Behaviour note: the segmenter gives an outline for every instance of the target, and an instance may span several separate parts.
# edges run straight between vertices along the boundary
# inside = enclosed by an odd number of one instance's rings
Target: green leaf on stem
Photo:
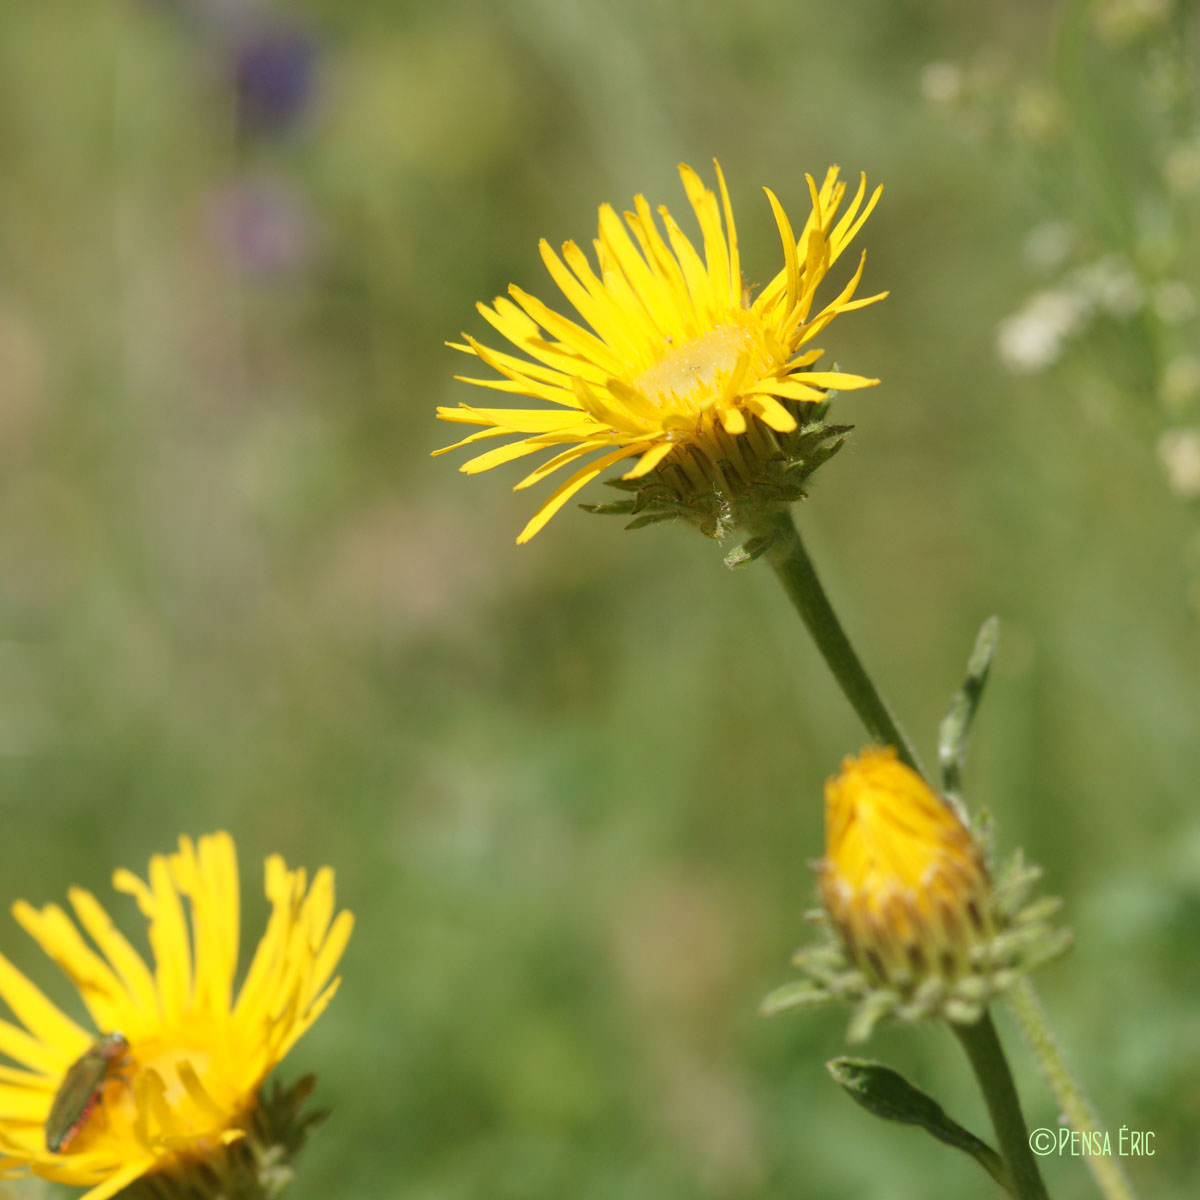
[[[873,1114],[885,1119],[921,1127],[938,1140],[971,1155],[1005,1191],[1013,1191],[1005,1164],[995,1150],[950,1118],[936,1101],[913,1085],[897,1072],[875,1061],[840,1056],[826,1063],[830,1076],[861,1106]]]
[[[962,780],[970,729],[986,683],[991,663],[996,649],[999,631],[999,619],[992,615],[984,621],[980,629],[967,665],[967,675],[962,685],[956,693],[939,728],[938,752],[944,793],[954,802],[961,797]]]

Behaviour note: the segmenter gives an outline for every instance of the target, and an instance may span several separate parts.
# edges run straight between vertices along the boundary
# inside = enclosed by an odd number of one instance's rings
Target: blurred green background
[[[1044,999],[1114,1138],[1120,1125],[1156,1132],[1156,1157],[1126,1161],[1143,1197],[1192,1197],[1199,1172],[1200,752],[1196,193],[1200,180],[1192,8],[1170,0],[1069,4],[870,0],[857,4],[546,0],[440,3],[43,0],[0,8],[0,861],[3,895],[45,904],[80,882],[110,900],[109,873],[219,826],[239,840],[251,939],[261,924],[260,859],[336,867],[340,897],[359,917],[336,1002],[281,1069],[285,1079],[315,1069],[332,1116],[306,1150],[292,1195],[433,1200],[766,1200],[966,1197],[990,1189],[970,1160],[860,1112],[826,1079],[823,1060],[843,1051],[844,1013],[760,1020],[760,996],[789,977],[822,841],[822,781],[865,740],[766,567],[727,572],[718,545],[671,526],[634,533],[569,506],[528,548],[512,544],[538,498],[508,491],[519,469],[468,479],[429,452],[453,438],[433,407],[475,400],[445,339],[489,332],[472,307],[515,282],[556,304],[536,239],[591,241],[599,202],[664,201],[693,233],[675,164],[721,161],[732,190],[749,281],[771,277],[779,251],[762,184],[803,220],[806,172],[863,170],[887,192],[859,241],[870,253],[864,288],[892,298],[837,323],[822,343],[843,367],[885,380],[835,407],[858,431],[797,514],[846,623],[925,757],[980,620],[998,611],[1003,643],[969,763],[969,800],[994,812],[1002,851],[1021,845],[1043,865],[1079,945],[1040,979]],[[880,1031],[867,1052],[906,1070],[976,1132],[991,1134],[964,1060],[942,1028]],[[1002,1012],[1031,1126],[1056,1125],[1054,1104]],[[1081,1158],[1044,1160],[1055,1197],[1094,1196]],[[42,981],[53,974],[7,916],[2,951]]]

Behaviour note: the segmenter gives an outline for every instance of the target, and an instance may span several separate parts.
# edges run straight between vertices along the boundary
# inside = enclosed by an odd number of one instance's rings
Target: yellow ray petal
[[[727,308],[719,303],[706,267],[689,238],[685,234],[665,207],[660,205],[659,215],[667,232],[669,242],[683,272],[694,313],[689,327],[685,325],[689,334],[694,334],[701,324],[709,321]]]
[[[653,311],[657,333],[678,336],[684,331],[681,321],[690,305],[686,280],[678,262],[658,229],[651,209],[644,196],[638,195],[635,199],[635,211],[624,216],[649,266],[649,278],[654,282],[645,284],[642,294],[646,304]]]
[[[13,905],[13,915],[17,921],[67,977],[79,993],[97,1026],[104,1031],[118,1030],[127,1025],[132,1014],[127,991],[106,962],[91,949],[64,911],[56,905],[47,905],[40,912],[22,900]]]
[[[828,371],[804,373],[802,378],[818,387],[839,390],[849,390],[863,388],[877,385],[881,380],[843,372]]]
[[[46,1090],[52,1094],[57,1086],[57,1080],[48,1078],[36,1072],[0,1064],[0,1084],[13,1086],[22,1090]]]
[[[736,436],[745,432],[747,425],[745,414],[740,407],[730,405],[721,410],[720,415],[722,426],[726,432]]]
[[[93,1039],[64,1013],[4,957],[0,954],[0,994],[13,1013],[33,1037],[50,1049],[43,1053],[31,1046],[23,1048],[25,1053],[17,1053],[0,1043],[0,1050],[28,1066],[51,1073],[62,1068],[86,1049]],[[20,1038],[10,1038],[10,1044],[20,1046]]]
[[[794,308],[799,291],[800,283],[796,239],[789,220],[781,204],[773,191],[768,188],[764,189],[774,215],[783,247],[785,265],[783,274],[786,281],[785,300],[787,310]]]
[[[620,361],[600,339],[580,325],[555,312],[536,297],[511,284],[509,293],[519,305],[566,349],[611,374],[618,374],[621,369]]]
[[[153,977],[141,956],[117,929],[109,915],[91,893],[81,888],[70,888],[68,895],[80,924],[117,972],[132,1003],[149,1019],[157,1011],[157,997]]]
[[[311,989],[315,990],[323,987],[341,959],[354,928],[355,922],[353,915],[348,912],[341,912],[335,917],[312,962],[311,973]]]
[[[48,1087],[32,1088],[0,1085],[0,1121],[7,1127],[12,1122],[27,1122],[40,1127],[44,1126],[56,1091]]]
[[[513,491],[523,490],[538,483],[563,467],[586,455],[611,443],[604,441],[594,441],[574,445],[549,459],[514,485]]]
[[[746,397],[746,406],[757,414],[769,427],[779,432],[792,432],[797,426],[796,419],[776,400],[769,394],[752,393]]]
[[[152,1156],[127,1164],[110,1176],[102,1183],[93,1188],[78,1200],[109,1200],[137,1179],[151,1170],[155,1164]]]
[[[269,988],[282,966],[287,934],[296,892],[294,873],[288,872],[281,857],[273,854],[266,860],[264,868],[266,894],[271,906],[267,928],[255,951],[235,1004],[234,1013],[235,1021],[253,1026],[269,997]]]
[[[327,988],[314,999],[303,1017],[291,1023],[275,1048],[275,1058],[283,1058],[299,1039],[324,1011],[340,987],[341,978],[336,978],[329,983]]]
[[[237,966],[239,897],[236,864],[232,841],[226,833],[202,838],[197,848],[188,837],[181,838],[179,852],[169,859],[172,876],[179,892],[191,900],[193,936],[195,945],[195,978],[194,1003],[199,1010],[222,1015],[229,1012],[234,972]]]
[[[507,378],[515,382],[537,383],[551,390],[569,389],[570,375],[558,368],[547,366],[498,351],[484,345],[468,335],[464,335],[467,339],[467,351]]]
[[[743,287],[736,229],[731,203],[724,175],[718,162],[714,158],[713,162],[718,181],[724,215],[729,267],[729,282],[731,303],[739,305],[743,304]]]
[[[483,472],[517,459],[545,449],[555,443],[543,437],[528,438],[499,447],[464,462],[459,469],[463,473],[474,474]]]
[[[577,411],[569,411],[542,409],[486,409],[463,405],[460,409],[449,410],[450,415],[443,418],[463,423],[485,424],[497,426],[501,432],[510,433],[533,434],[554,433],[567,428],[572,428],[586,421],[586,416]]]
[[[705,253],[706,272],[713,299],[717,305],[734,306],[740,301],[739,289],[730,289],[730,263],[728,247],[721,225],[720,212],[715,194],[703,185],[695,171],[685,164],[680,164],[679,171],[690,203],[700,225]]]
[[[618,450],[603,456],[584,467],[559,486],[527,524],[517,539],[518,545],[527,542],[539,532],[550,518],[575,494],[592,479],[617,462],[628,456],[628,451],[623,447]]]
[[[69,1044],[77,1050],[75,1054],[63,1050],[56,1044],[48,1045],[32,1037],[24,1030],[4,1020],[0,1020],[0,1052],[9,1058],[53,1079],[59,1079],[63,1070],[86,1047],[90,1040],[85,1030],[78,1029],[78,1038],[73,1038]]]
[[[870,199],[862,212],[853,223],[843,230],[841,228],[835,229],[832,240],[831,264],[837,260],[845,248],[851,243],[858,232],[874,210],[883,192],[883,188],[880,184],[874,191]],[[862,178],[861,188],[865,188],[865,174]]]
[[[603,291],[593,294],[568,268],[543,238],[538,246],[544,265],[566,298],[587,322],[595,332],[618,357],[627,358],[634,350],[627,340],[628,321],[624,320]]]
[[[793,378],[763,380],[748,390],[748,394],[775,396],[805,402],[819,402],[825,399],[824,393],[814,387],[809,387]]]
[[[154,856],[150,863],[150,886],[154,911],[148,934],[155,955],[157,984],[164,1020],[179,1019],[190,1002],[191,996],[192,970],[189,933],[179,895],[172,883],[168,862],[164,856]]]
[[[641,478],[653,470],[676,449],[676,444],[669,441],[663,441],[646,449],[637,463],[632,469],[624,474],[622,478],[628,480]],[[634,447],[628,448],[633,451]]]

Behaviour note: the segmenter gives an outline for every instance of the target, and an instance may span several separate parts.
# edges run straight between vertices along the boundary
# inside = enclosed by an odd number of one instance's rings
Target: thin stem
[[[1026,978],[1019,981],[1009,993],[1008,997],[1026,1040],[1059,1107],[1073,1129],[1085,1133],[1099,1132],[1097,1121],[1084,1090],[1073,1077],[1062,1052],[1049,1026],[1044,1012],[1031,982]],[[1106,1200],[1136,1200],[1131,1184],[1116,1159],[1105,1155],[1085,1155],[1085,1162]]]
[[[1001,1153],[1009,1169],[1015,1195],[1021,1200],[1049,1200],[1035,1159],[1029,1147],[1028,1134],[1011,1074],[990,1015],[986,1012],[980,1020],[970,1025],[950,1024],[966,1052],[986,1101]]]
[[[755,533],[772,539],[764,556],[770,562],[841,688],[870,735],[881,744],[895,747],[900,759],[914,770],[921,771],[915,752],[863,667],[825,593],[789,512],[785,509],[772,512],[756,527]]]
[[[771,564],[844,693],[871,736],[882,744],[894,746],[901,760],[924,775],[914,751],[857,656],[828,599],[788,510],[775,510],[759,518],[751,532],[770,541],[764,555]],[[1046,1193],[1028,1144],[1028,1137],[1010,1072],[990,1018],[987,1014],[974,1026],[953,1025],[968,1054],[985,1095],[1001,1147],[1021,1200],[1044,1200]],[[1072,1075],[1050,1029],[1031,984],[1023,978],[1009,994],[1023,1032],[1060,1107],[1075,1130],[1092,1132],[1098,1128],[1084,1089]],[[1121,1167],[1106,1156],[1087,1156],[1087,1163],[1106,1200],[1136,1200]]]

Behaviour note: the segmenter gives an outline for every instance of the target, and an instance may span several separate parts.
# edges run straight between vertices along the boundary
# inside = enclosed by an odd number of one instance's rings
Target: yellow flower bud
[[[826,785],[826,855],[820,866],[820,886],[825,908],[853,960],[877,981],[901,985],[933,975],[954,978],[969,970],[971,945],[985,934],[990,886],[978,845],[950,805],[934,793],[917,773],[899,761],[893,748],[871,748],[844,760],[841,774]]]

